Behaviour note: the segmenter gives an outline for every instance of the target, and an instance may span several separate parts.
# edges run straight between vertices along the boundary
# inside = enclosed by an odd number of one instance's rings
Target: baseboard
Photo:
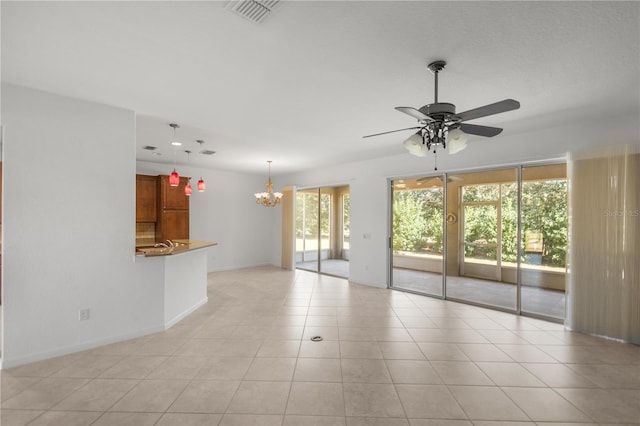
[[[78,344],[59,348],[13,359],[8,359],[4,356],[0,361],[0,369],[5,369],[57,357],[91,349],[110,344],[128,340],[156,333],[162,332],[166,329],[161,325],[159,325],[115,336],[111,336],[106,338],[92,340]]]
[[[167,330],[180,321],[189,315],[208,302],[208,297],[207,297],[198,302],[190,308],[181,313],[169,321],[165,322],[164,326],[164,330]]]

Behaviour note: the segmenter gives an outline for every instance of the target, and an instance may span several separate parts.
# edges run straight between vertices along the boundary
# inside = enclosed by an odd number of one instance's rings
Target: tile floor
[[[566,331],[558,324],[405,293],[353,284],[338,278],[301,271],[289,272],[271,266],[209,274],[209,303],[166,332],[2,371],[2,426],[25,425],[173,425],[344,425],[415,426],[438,425],[531,425],[640,424],[640,348]],[[316,343],[309,340],[312,335],[323,335],[324,341]]]

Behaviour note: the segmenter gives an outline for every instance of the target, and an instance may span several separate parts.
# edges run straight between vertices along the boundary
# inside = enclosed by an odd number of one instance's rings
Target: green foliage
[[[540,264],[555,267],[564,267],[566,260],[567,238],[567,180],[553,180],[524,182],[522,188],[522,238],[521,243],[524,251],[525,243],[524,238],[528,231],[541,233],[543,242]],[[409,190],[407,191],[394,191],[393,208],[393,252],[409,252],[442,254],[442,190]],[[514,182],[505,184],[473,185],[464,187],[463,200],[468,203],[491,201],[501,202],[502,261],[515,263],[517,258],[517,186]],[[474,258],[496,260],[497,254],[497,211],[495,205],[479,204],[481,205],[465,205],[464,210],[465,230],[464,241],[478,244],[465,246],[465,256]]]
[[[393,252],[408,252],[442,254],[442,247],[443,235],[442,231],[443,213],[443,207],[442,190],[411,190],[407,191],[395,191],[393,198]]]

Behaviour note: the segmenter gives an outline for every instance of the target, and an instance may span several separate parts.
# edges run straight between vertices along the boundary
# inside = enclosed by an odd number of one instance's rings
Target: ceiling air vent
[[[200,151],[200,154],[208,155],[212,155],[215,154],[215,151],[209,150],[202,150],[204,151]]]
[[[146,145],[142,147],[144,148],[142,149],[146,150],[153,151],[157,149],[158,148],[154,146],[150,146]]]
[[[264,21],[269,14],[279,2],[281,0],[242,0],[238,1],[231,1],[228,6],[233,12],[253,22],[258,23]]]

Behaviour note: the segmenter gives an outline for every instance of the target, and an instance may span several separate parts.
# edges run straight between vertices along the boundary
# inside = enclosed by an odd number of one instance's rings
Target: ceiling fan
[[[496,136],[502,132],[502,128],[492,127],[464,123],[467,121],[520,108],[520,103],[512,99],[508,99],[456,114],[455,104],[438,102],[438,74],[446,67],[446,61],[438,60],[429,64],[428,68],[435,76],[435,98],[434,103],[426,105],[418,109],[411,107],[398,107],[394,109],[409,115],[418,120],[418,126],[395,130],[363,136],[365,138],[402,131],[419,129],[416,133],[404,141],[404,145],[411,154],[423,157],[433,149],[437,161],[437,147],[441,146],[445,150],[448,145],[450,154],[454,154],[466,148],[466,135],[470,134],[488,137]],[[437,170],[437,162],[434,169]]]

